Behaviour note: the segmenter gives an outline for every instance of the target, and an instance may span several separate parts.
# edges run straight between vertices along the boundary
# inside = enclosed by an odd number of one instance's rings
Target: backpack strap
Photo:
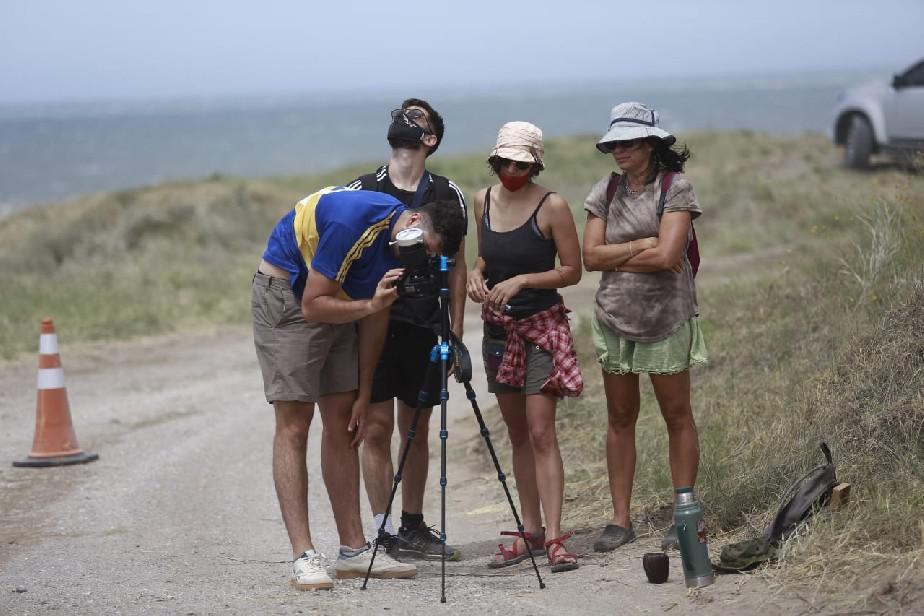
[[[616,172],[611,172],[610,176],[607,183],[606,192],[605,214],[604,221],[608,216],[609,207],[616,194],[620,177]]]
[[[661,181],[659,200],[657,210],[657,216],[659,220],[663,216],[667,194],[672,184],[676,172],[667,170],[663,173]]]
[[[384,181],[387,176],[387,165],[382,165],[375,173],[362,175],[358,179],[360,189],[380,192],[384,192]],[[426,169],[419,182],[413,198],[409,206],[412,209],[417,209],[425,203],[425,196],[429,189],[431,182],[435,179]],[[447,195],[449,192],[449,188],[448,181],[443,177]],[[439,188],[439,183],[434,182],[434,188]]]
[[[420,179],[412,201],[409,207],[412,209],[417,209],[425,204],[425,196],[430,187],[431,175],[426,169]]]
[[[833,459],[831,451],[829,447],[825,441],[821,441],[819,446],[829,465],[833,465]]]

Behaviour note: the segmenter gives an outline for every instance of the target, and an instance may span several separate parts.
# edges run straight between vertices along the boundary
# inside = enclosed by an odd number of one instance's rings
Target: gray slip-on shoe
[[[636,537],[632,527],[627,528],[614,524],[607,524],[602,533],[593,544],[594,551],[599,552],[606,552],[611,551],[622,545],[634,541]]]
[[[672,524],[668,529],[661,541],[661,547],[662,551],[666,551],[679,549],[679,544],[676,525]]]

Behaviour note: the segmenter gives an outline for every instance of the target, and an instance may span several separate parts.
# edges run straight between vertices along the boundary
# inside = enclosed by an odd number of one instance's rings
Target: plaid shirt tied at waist
[[[554,367],[552,373],[540,389],[543,393],[559,397],[580,395],[583,390],[583,381],[578,360],[574,348],[570,326],[567,317],[568,309],[561,303],[525,318],[518,320],[485,303],[482,309],[482,317],[486,322],[502,326],[507,334],[504,354],[496,378],[497,382],[514,387],[522,387],[525,379],[526,365],[526,343],[535,344],[552,356]]]

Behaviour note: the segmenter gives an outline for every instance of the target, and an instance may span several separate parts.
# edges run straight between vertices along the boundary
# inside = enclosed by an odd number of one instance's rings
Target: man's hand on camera
[[[369,404],[368,401],[357,398],[352,405],[351,416],[347,428],[353,435],[350,444],[351,448],[357,448],[364,439],[366,432],[366,418]]]
[[[398,293],[396,285],[403,272],[403,268],[398,268],[387,271],[377,285],[374,296],[370,300],[373,310],[378,311],[388,307],[397,299]]]

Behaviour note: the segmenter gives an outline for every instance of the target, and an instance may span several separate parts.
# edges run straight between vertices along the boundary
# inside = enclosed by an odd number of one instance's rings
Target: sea
[[[390,110],[399,105],[403,95],[390,92],[336,92],[178,100],[13,104],[0,105],[0,215],[40,204],[98,192],[153,185],[166,181],[221,175],[255,177],[318,173],[354,163],[374,165],[386,159],[389,152],[385,138]],[[833,105],[845,87],[881,74],[867,71],[852,73],[568,84],[517,87],[497,86],[413,93],[428,99],[446,120],[446,133],[436,156],[489,151],[501,123],[523,119],[539,125],[547,138],[574,134],[599,135],[607,128],[611,106],[625,100],[640,100],[659,110],[664,128],[674,132],[747,130],[777,135],[830,132]]]

